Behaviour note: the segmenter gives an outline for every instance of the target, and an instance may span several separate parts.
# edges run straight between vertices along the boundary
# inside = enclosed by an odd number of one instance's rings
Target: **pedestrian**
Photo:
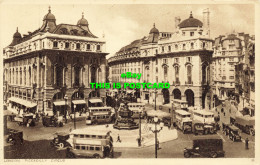
[[[245,149],[248,150],[249,148],[249,140],[250,139],[246,138],[245,143]]]
[[[120,142],[121,144],[121,140],[119,134],[118,134],[117,138],[117,142]]]
[[[170,114],[171,110],[169,107],[169,112]]]

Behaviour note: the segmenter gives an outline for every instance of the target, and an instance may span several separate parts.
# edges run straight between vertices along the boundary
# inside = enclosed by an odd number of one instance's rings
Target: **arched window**
[[[30,66],[28,71],[29,73],[29,79],[28,77],[29,82],[29,86],[31,86],[31,68]]]
[[[76,66],[74,69],[74,84],[75,86],[79,86],[80,84],[80,67]]]
[[[192,84],[192,67],[193,66],[189,65],[187,67],[187,82],[188,84]]]
[[[98,72],[98,83],[101,83],[102,78],[101,69],[99,67]]]
[[[168,70],[167,66],[164,66],[164,80],[167,81],[168,79]]]
[[[149,67],[147,67],[145,68],[145,72],[146,80],[145,78],[146,82],[149,82]]]
[[[57,86],[59,86],[59,87],[63,85],[63,68],[60,66],[56,66],[56,80],[55,81]]]
[[[92,83],[96,83],[96,69],[97,68],[93,67],[91,69],[91,81]]]
[[[175,66],[175,82],[178,83],[180,82],[179,77],[179,66]]]

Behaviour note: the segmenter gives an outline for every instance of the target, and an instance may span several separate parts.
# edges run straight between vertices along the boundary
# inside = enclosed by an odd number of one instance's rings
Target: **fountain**
[[[132,129],[136,129],[140,127],[139,126],[138,124],[133,121],[135,120],[131,117],[133,114],[134,113],[130,110],[129,109],[127,103],[125,102],[123,106],[120,107],[119,112],[119,116],[116,121],[114,125],[112,126],[116,129],[130,129],[128,130]]]

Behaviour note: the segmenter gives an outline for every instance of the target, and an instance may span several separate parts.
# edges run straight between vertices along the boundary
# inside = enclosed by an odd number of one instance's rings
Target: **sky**
[[[108,57],[115,54],[119,49],[137,39],[147,36],[154,23],[160,32],[175,32],[175,17],[180,16],[181,20],[187,19],[192,11],[193,17],[203,21],[203,9],[209,8],[210,12],[210,24],[211,36],[213,39],[218,36],[229,33],[233,31],[249,33],[251,35],[255,35],[255,8],[253,4],[208,4],[152,4],[97,4],[93,3],[85,4],[70,4],[66,3],[60,4],[51,2],[47,4],[30,4],[14,3],[10,4],[6,3],[0,3],[0,50],[7,46],[11,43],[13,34],[16,32],[16,28],[18,27],[20,34],[28,34],[28,31],[32,32],[40,27],[42,24],[43,17],[48,13],[48,7],[51,6],[51,11],[55,16],[57,25],[61,23],[72,24],[76,24],[78,20],[82,17],[82,12],[84,12],[84,17],[88,20],[90,31],[95,35],[101,38],[104,33],[105,34],[106,44],[106,50],[109,54]]]

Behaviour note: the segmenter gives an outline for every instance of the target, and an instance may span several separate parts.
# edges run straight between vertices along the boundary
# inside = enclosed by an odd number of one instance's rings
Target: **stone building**
[[[56,24],[56,19],[49,8],[48,13],[44,16],[42,26],[33,32],[22,36],[17,30],[13,37],[12,43],[3,49],[4,59],[4,70],[5,98],[9,109],[15,112],[17,108],[33,111],[44,112],[50,115],[58,113],[63,115],[74,110],[78,111],[82,109],[91,102],[96,102],[101,100],[105,101],[105,91],[102,89],[98,90],[90,88],[90,82],[105,82],[106,70],[106,51],[104,39],[97,37],[91,33],[88,22],[83,15],[79,20],[76,25],[68,24]]]
[[[213,51],[213,40],[210,39],[209,28],[209,11],[207,10],[203,12],[205,23],[193,17],[192,12],[189,17],[181,22],[180,16],[175,19],[176,28],[175,32],[161,32],[154,26],[150,31],[149,36],[139,39],[124,47],[114,56],[109,59],[108,62],[111,69],[110,71],[113,82],[125,82],[129,81],[136,82],[145,82],[156,83],[167,82],[171,85],[169,89],[159,89],[157,90],[141,89],[140,93],[142,102],[155,103],[155,97],[158,104],[169,104],[171,99],[179,99],[188,101],[189,106],[200,105],[205,106],[205,100],[209,87],[209,66]],[[142,73],[142,76],[140,80],[132,79],[124,79],[120,78],[121,73],[124,73],[128,71]]]

